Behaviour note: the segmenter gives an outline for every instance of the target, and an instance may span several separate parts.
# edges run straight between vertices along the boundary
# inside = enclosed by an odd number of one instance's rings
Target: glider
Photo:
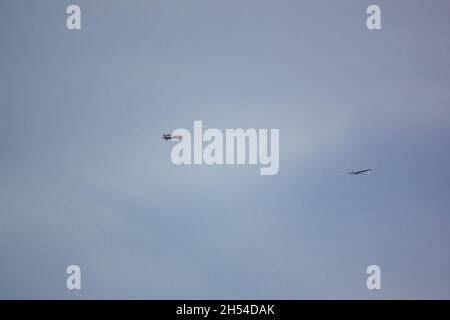
[[[357,175],[369,175],[372,170],[373,169],[366,169],[364,170],[356,170],[358,171],[353,170],[349,172],[348,173],[348,174]]]

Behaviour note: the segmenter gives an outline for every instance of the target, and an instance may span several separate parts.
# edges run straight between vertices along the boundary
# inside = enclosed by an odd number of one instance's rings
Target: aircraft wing
[[[364,170],[356,171],[355,174],[363,174],[368,173],[372,170],[371,169],[368,169]]]

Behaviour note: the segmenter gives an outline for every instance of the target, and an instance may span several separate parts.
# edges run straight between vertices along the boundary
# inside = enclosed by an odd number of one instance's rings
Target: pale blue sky
[[[443,1],[234,1],[48,1],[1,1],[0,9],[0,298],[289,299],[328,298],[450,298],[450,169],[450,18],[450,3]],[[174,166],[170,159],[171,144],[161,142],[160,134],[178,128],[193,129],[193,120],[202,120],[205,128],[280,128],[280,172],[274,176],[259,176],[259,166]],[[65,290],[65,268],[72,263],[82,268],[82,291]],[[66,7],[76,2],[82,9],[82,31],[68,31],[65,25]],[[375,3],[381,6],[383,30],[370,31],[365,27],[367,5]],[[382,271],[382,291],[369,291],[366,287],[366,266],[378,263]],[[343,171],[371,167],[375,173],[368,177],[351,177]]]

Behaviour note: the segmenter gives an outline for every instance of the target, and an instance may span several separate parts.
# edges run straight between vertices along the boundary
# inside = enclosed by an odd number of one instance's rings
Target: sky
[[[223,0],[42,1],[0,0],[0,299],[450,299],[450,167],[450,18],[449,1],[373,1]],[[280,167],[277,175],[260,176],[258,165],[174,165],[169,157],[174,143],[161,141],[161,134],[181,127],[193,131],[193,120],[202,120],[204,128],[280,129]],[[81,7],[81,30],[66,29],[66,8],[73,3]],[[81,266],[81,290],[66,289],[66,267],[73,264]],[[366,8],[372,4],[380,5],[382,30],[368,30]],[[378,265],[381,270],[381,290],[367,290],[367,266]],[[371,176],[350,176],[346,170],[373,168]]]

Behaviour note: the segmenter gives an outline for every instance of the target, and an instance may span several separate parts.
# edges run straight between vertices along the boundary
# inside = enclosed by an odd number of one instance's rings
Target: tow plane
[[[164,133],[162,137],[163,140],[168,141],[168,140],[173,141],[180,141],[184,138],[180,135],[174,135],[166,133]]]

